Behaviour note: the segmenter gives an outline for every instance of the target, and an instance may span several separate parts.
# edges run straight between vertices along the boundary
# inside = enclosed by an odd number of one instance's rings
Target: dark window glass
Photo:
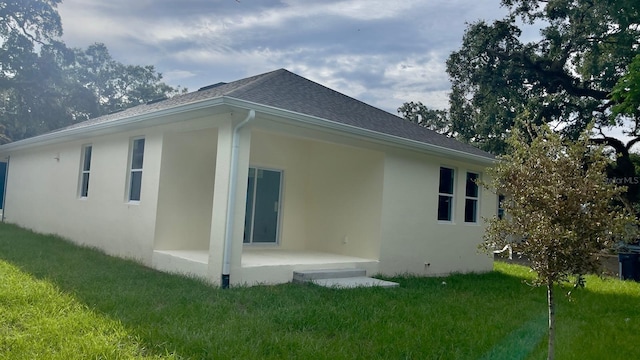
[[[245,213],[245,225],[244,232],[243,243],[250,243],[252,235],[254,203],[255,193],[255,175],[256,173],[255,168],[250,168],[249,171],[247,189],[247,197]]]
[[[440,195],[438,205],[438,221],[452,221],[452,196],[446,196]]]
[[[89,179],[91,160],[92,146],[88,145],[84,147],[81,176],[80,193],[80,197],[88,197]]]
[[[82,173],[81,197],[87,197],[88,195],[89,175],[88,171],[87,173]]]
[[[143,138],[133,140],[131,154],[130,184],[129,185],[129,201],[139,201],[141,196],[142,171],[143,163],[145,139]]]
[[[499,195],[498,198],[498,217],[499,219],[503,219],[504,217],[504,210],[503,203],[505,200],[505,196],[503,195]]]
[[[91,158],[92,150],[92,146],[87,146],[85,147],[84,156],[83,169],[84,171],[88,171],[90,170]]]
[[[473,223],[477,222],[478,218],[478,199],[479,191],[477,181],[479,179],[479,175],[476,173],[467,172],[466,180],[465,199],[465,217],[464,221],[469,223]]]
[[[131,174],[130,193],[129,200],[134,201],[139,201],[140,199],[141,192],[142,172],[140,171],[132,171]]]
[[[439,193],[444,194],[453,194],[454,188],[454,170],[449,168],[441,167],[440,172]]]
[[[479,176],[475,173],[467,173],[466,188],[466,196],[469,197],[478,197],[478,186],[477,181]]]
[[[466,199],[465,202],[465,222],[472,222],[472,223],[477,221],[477,207],[478,201],[474,199]]]
[[[280,196],[282,176],[282,171],[250,168],[247,189],[247,200],[245,214],[245,224],[244,243],[277,243],[280,205]]]
[[[133,141],[133,142],[131,169],[142,169],[143,165],[143,159],[144,151],[145,139],[137,139]]]

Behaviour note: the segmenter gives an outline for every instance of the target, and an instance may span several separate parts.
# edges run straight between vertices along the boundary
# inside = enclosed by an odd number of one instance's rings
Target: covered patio
[[[242,132],[233,224],[233,242],[231,246],[229,264],[233,284],[276,283],[290,282],[295,270],[350,268],[361,268],[372,274],[378,271],[384,159],[380,152],[343,143],[314,140],[310,133],[300,134],[284,125],[272,125],[261,129],[259,125]],[[228,176],[228,144],[225,140],[230,127],[230,122],[217,128],[164,134],[158,208],[152,266],[160,270],[194,275],[216,282],[222,269],[225,231],[227,224],[227,194],[231,180]],[[255,124],[271,124],[263,119]]]
[[[241,266],[234,282],[239,283],[260,283],[269,284],[289,282],[293,279],[293,271],[323,269],[340,269],[357,268],[366,270],[368,275],[377,274],[378,264],[377,260],[318,251],[302,250],[286,250],[274,248],[269,249],[245,248],[243,252]],[[155,250],[153,256],[153,267],[159,270],[207,279],[207,275],[209,259],[209,253],[205,250]]]

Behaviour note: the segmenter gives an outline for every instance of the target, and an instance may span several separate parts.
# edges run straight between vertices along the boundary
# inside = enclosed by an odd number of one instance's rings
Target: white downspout
[[[247,116],[243,121],[239,123],[233,128],[232,139],[232,144],[230,176],[230,180],[227,203],[227,210],[225,234],[223,250],[223,260],[221,284],[223,289],[229,288],[230,282],[230,273],[231,251],[233,243],[233,228],[235,220],[236,194],[238,172],[239,132],[244,126],[255,118],[255,110],[250,110]]]

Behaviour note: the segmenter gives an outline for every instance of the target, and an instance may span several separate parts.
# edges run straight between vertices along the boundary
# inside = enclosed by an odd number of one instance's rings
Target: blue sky
[[[95,42],[105,43],[116,60],[127,64],[154,65],[169,85],[187,87],[191,91],[213,83],[230,81],[280,68],[284,68],[348,95],[393,113],[406,101],[420,101],[434,108],[447,108],[447,96],[450,86],[445,69],[445,61],[450,53],[459,48],[466,24],[481,19],[490,21],[503,17],[506,11],[499,6],[499,0],[328,0],[324,1],[302,0],[87,0],[64,0],[58,9],[62,18],[65,42],[71,47],[85,47]]]

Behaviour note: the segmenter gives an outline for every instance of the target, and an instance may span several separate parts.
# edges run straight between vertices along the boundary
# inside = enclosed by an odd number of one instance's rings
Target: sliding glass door
[[[243,242],[246,244],[276,244],[278,241],[279,220],[281,196],[282,178],[282,171],[256,168],[250,168],[248,181],[244,238]]]

